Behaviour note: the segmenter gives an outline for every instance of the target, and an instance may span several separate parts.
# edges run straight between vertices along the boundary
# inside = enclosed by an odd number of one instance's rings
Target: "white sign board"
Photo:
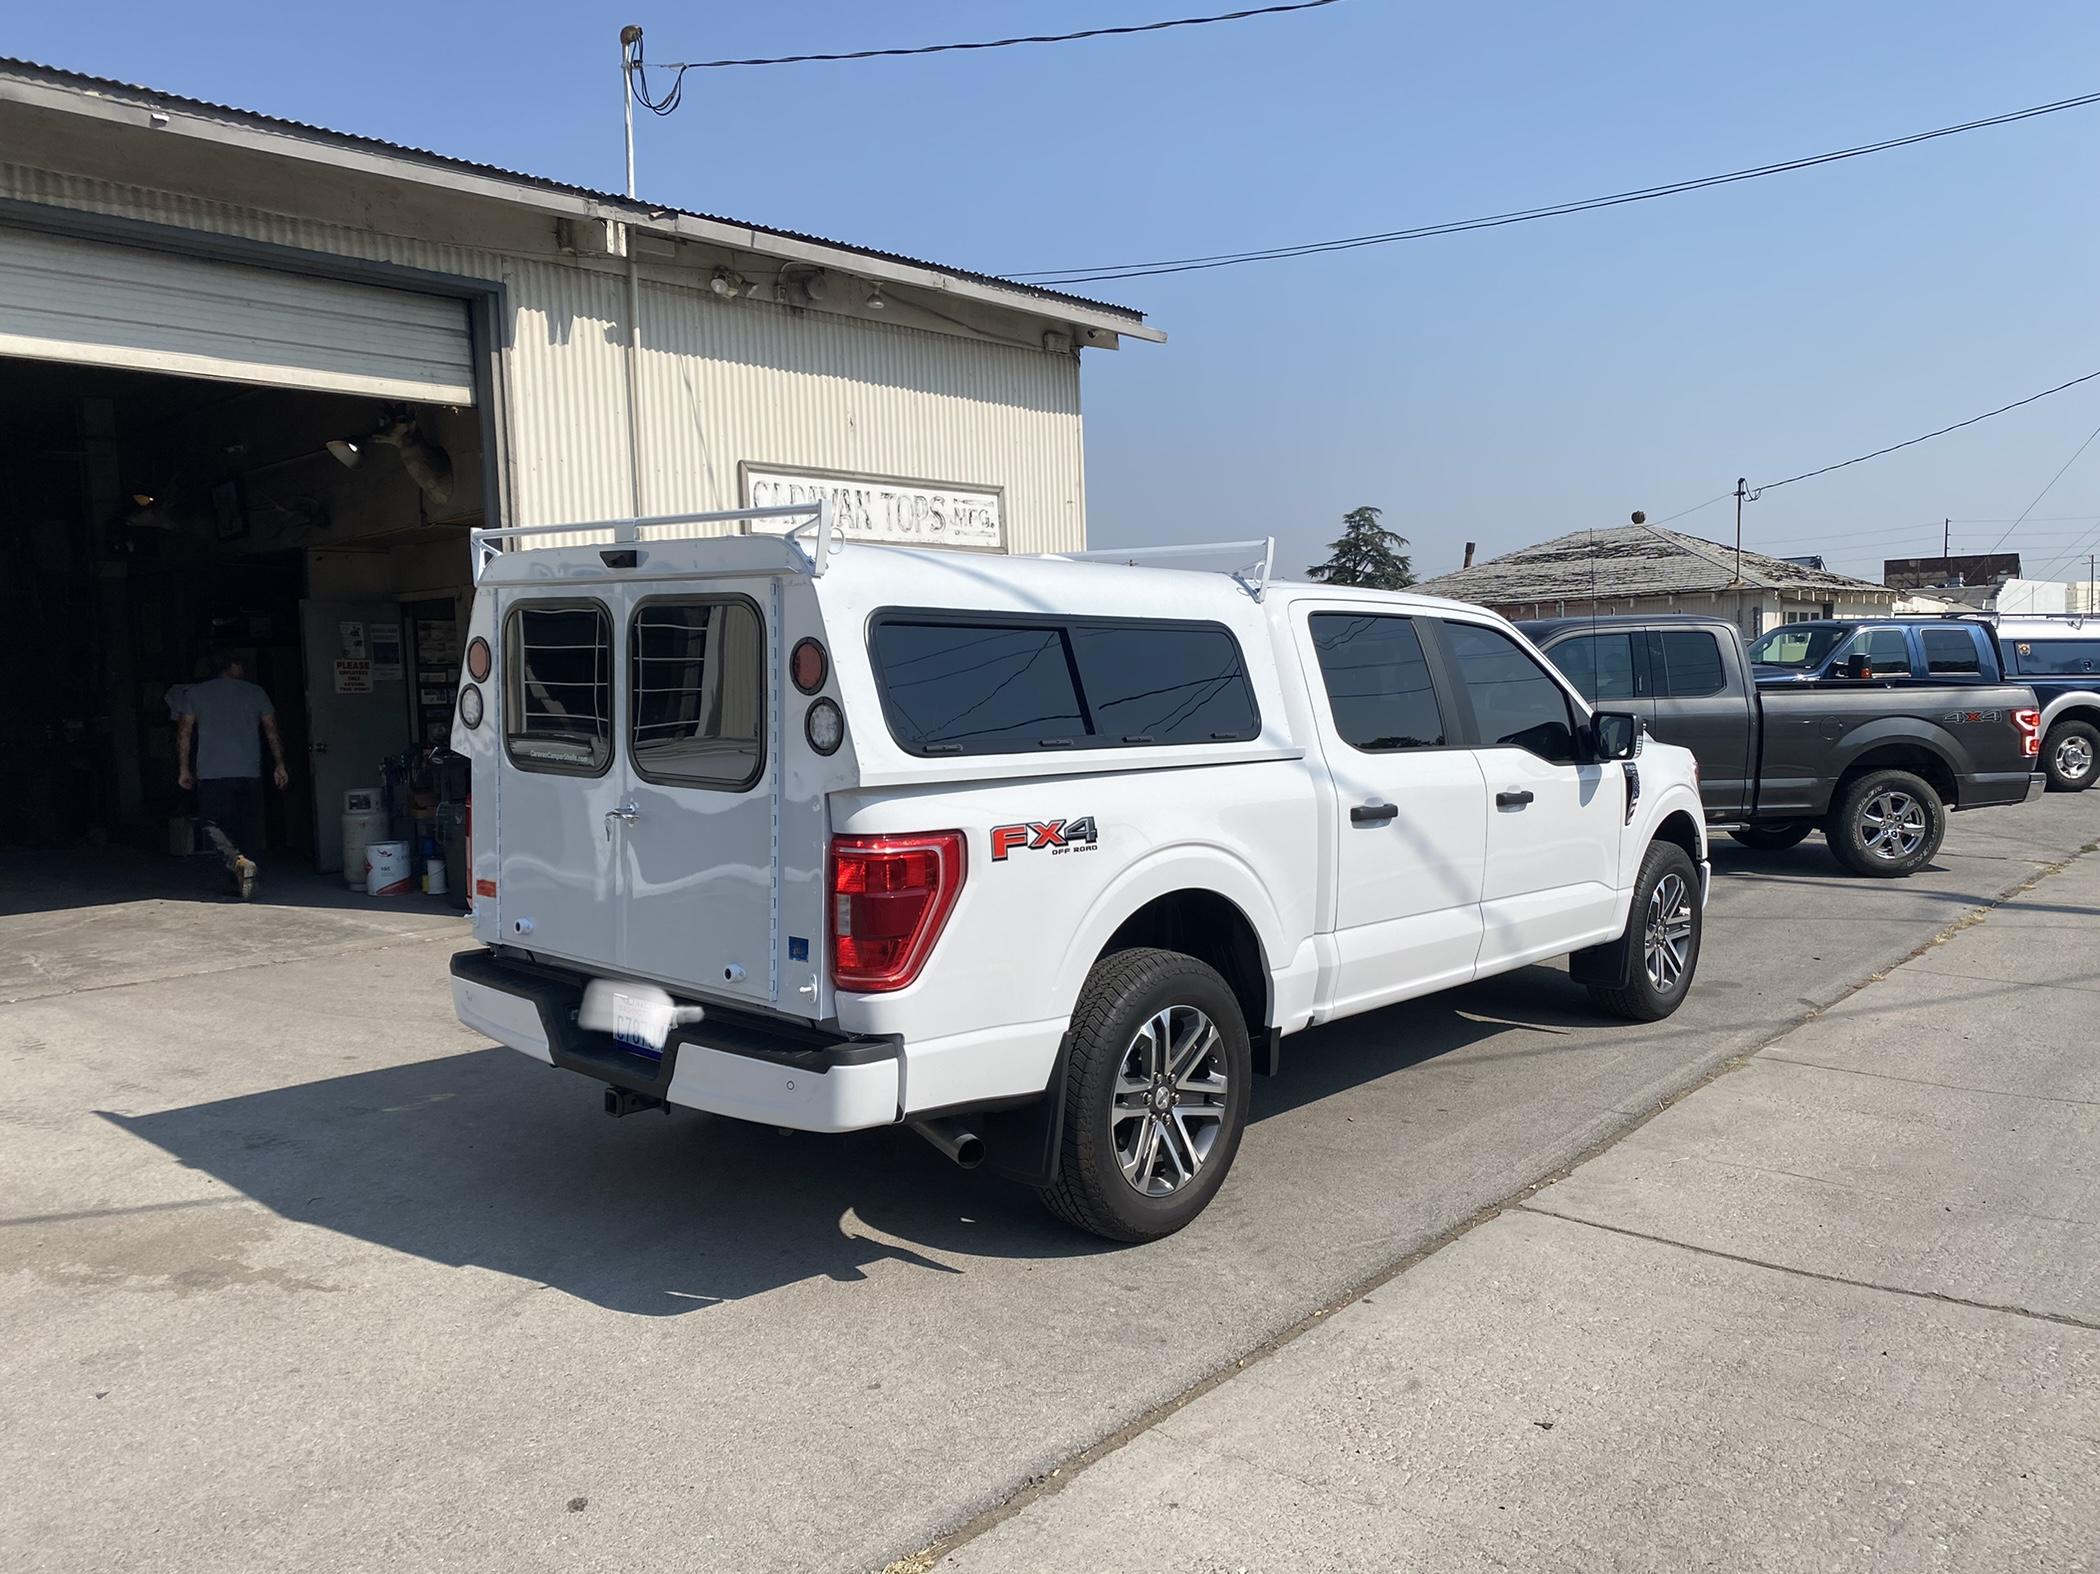
[[[918,546],[957,547],[996,551],[1004,548],[1003,495],[998,489],[785,471],[745,465],[743,475],[747,507],[762,508],[831,502],[835,530],[845,539]],[[797,522],[754,522],[754,527],[789,529]]]

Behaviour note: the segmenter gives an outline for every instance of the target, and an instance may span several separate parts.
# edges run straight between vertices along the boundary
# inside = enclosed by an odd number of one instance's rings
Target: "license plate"
[[[613,1036],[618,1043],[642,1053],[660,1058],[663,1044],[663,1012],[656,1002],[619,993],[615,998]]]

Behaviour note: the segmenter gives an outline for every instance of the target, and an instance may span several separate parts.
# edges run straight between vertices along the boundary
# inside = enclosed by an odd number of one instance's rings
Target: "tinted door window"
[[[1906,674],[1910,671],[1909,645],[1901,628],[1873,628],[1858,631],[1834,653],[1833,667],[1841,665],[1856,655],[1864,655],[1875,675]]]
[[[2080,676],[2100,673],[2100,640],[2055,640],[2051,641],[2020,641],[2012,643],[2017,671],[2024,675],[2051,676]]]
[[[1370,753],[1440,746],[1446,742],[1446,730],[1414,621],[1404,617],[1348,613],[1316,613],[1308,620],[1337,733],[1353,747]]]
[[[1076,625],[1069,631],[1083,692],[1096,734],[1109,742],[1160,744],[1250,739],[1259,733],[1255,703],[1236,642],[1224,628],[1199,625]]]
[[[650,781],[729,788],[746,787],[759,776],[763,760],[764,668],[761,620],[747,600],[695,600],[646,602],[634,612],[630,632],[631,686],[629,759],[639,774]]]
[[[610,765],[613,649],[609,614],[599,603],[547,603],[518,606],[508,617],[505,640],[504,705],[505,743],[512,763],[521,769],[596,776]]]
[[[1625,633],[1603,633],[1569,638],[1552,647],[1547,655],[1590,702],[1629,700],[1637,697],[1632,635]]]
[[[1717,637],[1705,630],[1667,630],[1654,633],[1652,648],[1658,693],[1675,698],[1705,697],[1721,692],[1727,680]]]
[[[1554,763],[1571,764],[1576,759],[1574,717],[1565,691],[1510,637],[1493,628],[1449,621],[1445,626],[1459,680],[1471,702],[1483,746],[1507,745],[1522,748]]]
[[[1921,635],[1928,673],[1956,675],[1980,675],[1982,668],[1976,638],[1968,628],[1925,628]]]

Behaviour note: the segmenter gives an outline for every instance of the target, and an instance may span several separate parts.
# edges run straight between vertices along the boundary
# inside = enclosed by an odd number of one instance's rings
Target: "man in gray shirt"
[[[289,782],[272,703],[263,688],[245,680],[240,660],[230,654],[214,658],[215,678],[186,686],[178,726],[178,785],[196,790],[199,816],[225,863],[230,880],[242,898],[251,897],[258,868],[252,855],[261,845],[261,740],[266,739],[274,761],[273,782],[281,791]],[[195,742],[195,767],[190,764],[193,737]]]

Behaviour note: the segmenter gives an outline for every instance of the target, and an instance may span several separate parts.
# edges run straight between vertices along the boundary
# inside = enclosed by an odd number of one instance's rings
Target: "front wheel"
[[[1728,833],[1732,839],[1747,848],[1758,851],[1781,851],[1799,844],[1814,829],[1811,823],[1803,821],[1790,821],[1737,827]]]
[[[1896,769],[1867,771],[1844,788],[1826,823],[1826,839],[1835,858],[1851,872],[1865,876],[1888,878],[1907,876],[1927,863],[1937,852],[1945,836],[1947,812],[1938,792],[1918,774]]]
[[[2100,760],[2100,730],[2083,721],[2066,721],[2051,729],[2043,747],[2044,766],[2051,791],[2082,792],[2093,785]]]
[[[1252,1063],[1248,1034],[1237,999],[1217,972],[1192,956],[1140,947],[1113,953],[1096,962],[1071,1019],[1059,1174],[1040,1194],[1051,1211],[1074,1226],[1116,1241],[1153,1241],[1181,1229],[1202,1211],[1225,1180],[1246,1124]]]
[[[1674,842],[1656,841],[1643,857],[1624,934],[1618,944],[1622,948],[1625,982],[1617,986],[1590,984],[1592,999],[1606,1011],[1632,1021],[1653,1022],[1670,1016],[1684,1000],[1696,970],[1703,932],[1698,869],[1690,855]]]

